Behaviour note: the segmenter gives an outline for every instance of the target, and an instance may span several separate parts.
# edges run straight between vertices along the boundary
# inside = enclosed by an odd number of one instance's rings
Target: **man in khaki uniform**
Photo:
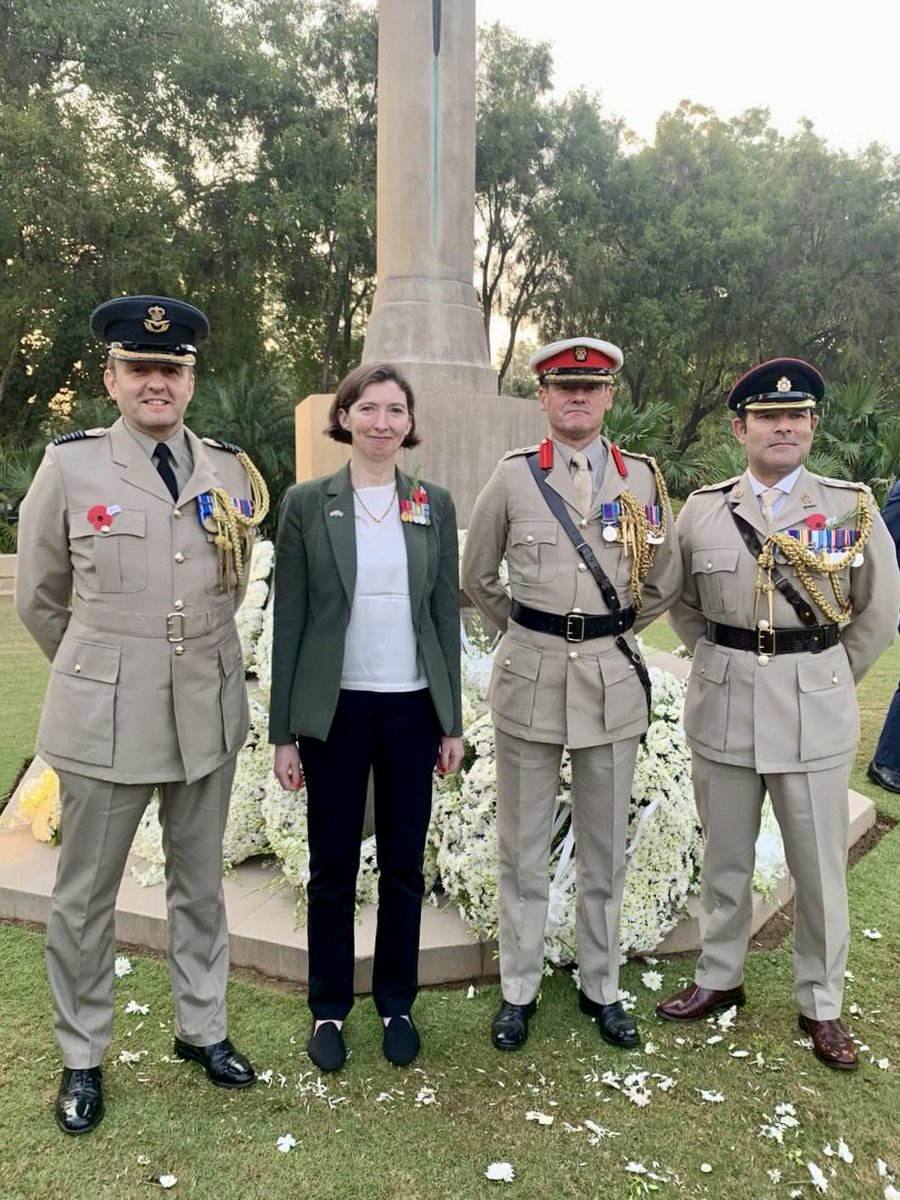
[[[763,800],[767,790],[783,835],[788,865],[795,881],[794,986],[801,1029],[811,1038],[815,1055],[830,1068],[851,1069],[857,1065],[856,1046],[840,1020],[849,926],[845,879],[848,823],[847,785],[860,730],[855,686],[895,636],[900,584],[893,543],[866,487],[810,474],[803,465],[818,421],[815,407],[825,388],[820,372],[801,360],[783,358],[760,364],[741,378],[728,396],[733,432],[746,451],[749,469],[741,476],[691,494],[677,522],[685,575],[684,591],[669,620],[694,655],[683,722],[693,753],[694,790],[706,841],[702,878],[701,952],[692,986],[658,1004],[657,1013],[668,1020],[695,1020],[744,1001],[743,968],[750,929],[754,851]]]
[[[576,912],[582,1010],[596,1018],[602,1038],[616,1046],[634,1046],[639,1041],[635,1025],[618,1002],[619,914],[624,883],[624,854],[630,793],[639,740],[648,723],[647,676],[633,634],[664,611],[681,589],[681,569],[664,482],[651,459],[621,451],[599,433],[613,398],[613,376],[623,363],[619,348],[602,340],[582,338],[554,343],[537,352],[530,362],[540,381],[539,400],[552,434],[541,446],[506,454],[476,502],[467,537],[462,568],[463,588],[487,618],[504,632],[496,654],[489,695],[495,730],[498,798],[501,1006],[491,1025],[494,1046],[511,1050],[523,1046],[540,984],[549,888],[548,863],[561,756],[565,745],[570,749],[578,892]],[[510,591],[500,582],[499,566],[504,556],[508,564]],[[578,551],[565,525],[583,547]]]
[[[100,1063],[111,1038],[114,998],[114,905],[131,841],[154,788],[158,788],[166,861],[170,970],[176,1010],[176,1055],[200,1062],[213,1084],[239,1088],[254,1082],[253,1068],[226,1038],[225,996],[228,968],[228,938],[221,885],[221,845],[237,754],[249,729],[244,674],[234,615],[243,594],[250,528],[266,513],[265,486],[245,455],[235,447],[194,436],[182,423],[194,386],[195,343],[209,333],[205,316],[193,306],[163,297],[125,297],[103,305],[92,315],[92,330],[110,344],[104,384],[123,415],[111,428],[61,436],[49,448],[20,510],[16,602],[20,617],[53,665],[40,724],[37,750],[60,776],[61,850],[47,933],[47,962],[64,1069],[55,1112],[59,1126],[70,1135],[90,1131],[104,1115]]]

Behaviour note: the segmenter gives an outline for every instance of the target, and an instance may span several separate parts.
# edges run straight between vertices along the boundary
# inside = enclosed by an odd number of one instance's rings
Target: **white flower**
[[[165,1189],[169,1189],[175,1186],[177,1182],[177,1177],[172,1174],[164,1174],[159,1176],[158,1182],[161,1187]]]
[[[114,970],[116,978],[121,978],[132,973],[132,966],[130,960],[125,956],[117,956],[115,959]]]
[[[887,1183],[884,1188],[884,1200],[900,1200],[900,1191],[890,1183]]]
[[[716,1024],[719,1029],[723,1031],[727,1031],[731,1029],[734,1023],[737,1011],[737,1006],[733,1005],[719,1015],[716,1019]]]
[[[648,1055],[652,1055],[656,1053],[657,1049],[656,1045],[652,1041],[648,1041],[644,1047],[644,1053]]]
[[[862,935],[868,939],[873,940],[880,940],[882,936],[880,932],[876,929],[864,928],[862,931]]]
[[[774,1184],[778,1184],[781,1180],[781,1172],[778,1168],[767,1169],[767,1174],[770,1180]]]
[[[489,1164],[484,1173],[487,1179],[508,1183],[513,1182],[514,1176],[514,1170],[511,1164],[507,1162],[494,1162]]]
[[[132,998],[128,1003],[125,1009],[126,1014],[135,1014],[146,1015],[149,1011],[149,1005],[142,1005]]]
[[[285,1134],[278,1137],[275,1144],[278,1151],[284,1153],[290,1152],[297,1144],[296,1139],[290,1134]]]
[[[133,1063],[138,1062],[144,1057],[148,1056],[149,1052],[145,1050],[136,1052],[131,1052],[126,1049],[122,1049],[119,1054],[117,1062],[126,1063]]]
[[[425,1106],[435,1104],[436,1102],[435,1090],[429,1086],[424,1086],[418,1093],[415,1101],[417,1106]]]
[[[750,1051],[743,1049],[737,1049],[729,1051],[731,1057],[739,1059],[749,1057],[750,1055]]]
[[[552,1125],[554,1121],[554,1117],[539,1111],[533,1110],[525,1113],[525,1120],[536,1122],[541,1125],[547,1126]]]
[[[849,1164],[854,1161],[854,1155],[842,1137],[839,1138],[836,1150],[837,1156],[843,1161]]]
[[[476,997],[476,990],[474,985],[470,985],[467,990],[466,997],[468,999],[472,999]]]
[[[819,1193],[825,1193],[828,1189],[828,1183],[822,1170],[813,1161],[808,1161],[806,1165],[813,1185]]]
[[[887,1070],[890,1066],[890,1061],[886,1056],[876,1060],[876,1065],[883,1070]]]
[[[706,1102],[713,1103],[720,1103],[724,1102],[724,1096],[721,1092],[702,1089],[698,1089],[701,1099]]]
[[[632,1160],[626,1163],[624,1171],[636,1174],[646,1174],[648,1169],[641,1163]]]
[[[642,981],[647,989],[653,992],[660,991],[663,981],[663,975],[657,971],[647,971],[642,974]]]
[[[701,1163],[699,1168],[701,1172],[706,1173],[711,1173],[713,1169],[709,1163]]]

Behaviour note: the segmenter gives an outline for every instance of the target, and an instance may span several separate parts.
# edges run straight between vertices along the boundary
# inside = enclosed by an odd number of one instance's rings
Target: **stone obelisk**
[[[497,395],[497,378],[489,360],[482,319],[473,284],[475,169],[475,92],[476,46],[475,0],[379,0],[377,202],[377,286],[366,336],[363,361],[386,360],[402,366],[417,393],[431,392]]]
[[[391,361],[409,378],[414,390],[422,445],[405,454],[404,469],[448,487],[455,498],[460,525],[466,527],[474,500],[506,449],[534,443],[547,431],[535,402],[497,394],[497,376],[490,363],[481,313],[474,288],[475,112],[476,25],[474,0],[379,0],[377,210],[377,286],[367,330],[362,361]],[[335,469],[347,457],[346,447],[321,437],[330,396],[310,396],[296,409],[297,478],[306,479]]]

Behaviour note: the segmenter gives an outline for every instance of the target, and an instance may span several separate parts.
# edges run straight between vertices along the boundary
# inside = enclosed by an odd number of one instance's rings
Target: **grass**
[[[850,872],[853,938],[846,1003],[849,1022],[867,1047],[857,1074],[827,1071],[798,1043],[789,946],[750,953],[746,970],[749,1001],[721,1041],[711,1042],[713,1027],[667,1025],[653,1016],[655,1000],[690,976],[694,956],[669,958],[651,967],[664,976],[659,992],[641,982],[649,964],[635,960],[624,968],[622,985],[633,993],[644,1045],[627,1054],[605,1046],[578,1008],[573,982],[561,972],[547,979],[527,1047],[518,1054],[499,1054],[489,1045],[488,1024],[500,997],[496,986],[423,992],[415,1009],[425,1048],[414,1068],[392,1069],[381,1056],[378,1021],[369,999],[360,1000],[347,1025],[350,1059],[338,1078],[316,1079],[304,1052],[309,1018],[302,995],[234,980],[229,989],[230,1029],[236,1041],[271,1079],[234,1095],[209,1086],[197,1066],[171,1061],[171,1000],[165,964],[150,957],[132,957],[133,973],[117,982],[115,1036],[104,1066],[108,1111],[99,1129],[88,1138],[63,1140],[51,1118],[59,1071],[39,932],[0,925],[0,1197],[4,1200],[129,1200],[156,1195],[161,1173],[178,1176],[171,1196],[218,1200],[296,1196],[318,1200],[473,1200],[503,1192],[533,1200],[575,1197],[631,1200],[651,1188],[660,1196],[747,1200],[788,1197],[794,1187],[813,1197],[807,1162],[815,1162],[828,1176],[829,1196],[844,1200],[883,1196],[875,1161],[881,1157],[900,1175],[900,1034],[890,1012],[900,953],[900,827],[887,834]],[[900,669],[900,649],[886,653],[860,689],[865,735],[858,762],[864,769]],[[607,1072],[650,1071],[650,1103],[639,1107],[601,1078]],[[786,1131],[783,1145],[758,1135],[782,1103],[794,1104],[799,1125]],[[512,1163],[516,1179],[510,1187],[484,1179],[486,1165],[497,1160]],[[857,785],[891,815],[900,816],[895,798],[871,787],[858,771]],[[851,1165],[822,1152],[842,1136],[855,1154]],[[282,1134],[292,1134],[298,1146],[284,1155],[274,1145]],[[667,640],[667,628],[655,625],[646,639],[655,646]],[[628,1162],[640,1164],[669,1182],[626,1171]],[[150,1006],[147,1015],[125,1013],[131,999]],[[554,1117],[549,1127],[526,1117],[531,1111]],[[865,927],[879,929],[879,941],[861,936]],[[721,1102],[703,1100],[700,1089],[723,1096]],[[142,1056],[133,1062],[118,1061],[123,1051]],[[676,1081],[667,1091],[656,1087],[666,1077]],[[766,1173],[781,1170],[777,1186]]]
[[[0,809],[23,766],[33,755],[35,738],[41,706],[49,674],[49,664],[20,622],[10,596],[0,596],[0,644],[3,648],[0,676],[0,711],[4,715],[0,733]]]

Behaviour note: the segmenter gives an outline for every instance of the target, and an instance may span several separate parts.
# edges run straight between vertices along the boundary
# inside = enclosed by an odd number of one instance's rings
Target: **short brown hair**
[[[351,443],[351,434],[340,425],[338,415],[340,411],[346,411],[359,399],[366,387],[372,384],[391,381],[396,383],[405,394],[411,425],[410,430],[401,444],[401,448],[411,448],[419,444],[421,439],[416,432],[414,393],[409,382],[393,365],[386,363],[366,363],[359,366],[347,374],[340,382],[329,410],[327,427],[323,432],[338,442]]]

